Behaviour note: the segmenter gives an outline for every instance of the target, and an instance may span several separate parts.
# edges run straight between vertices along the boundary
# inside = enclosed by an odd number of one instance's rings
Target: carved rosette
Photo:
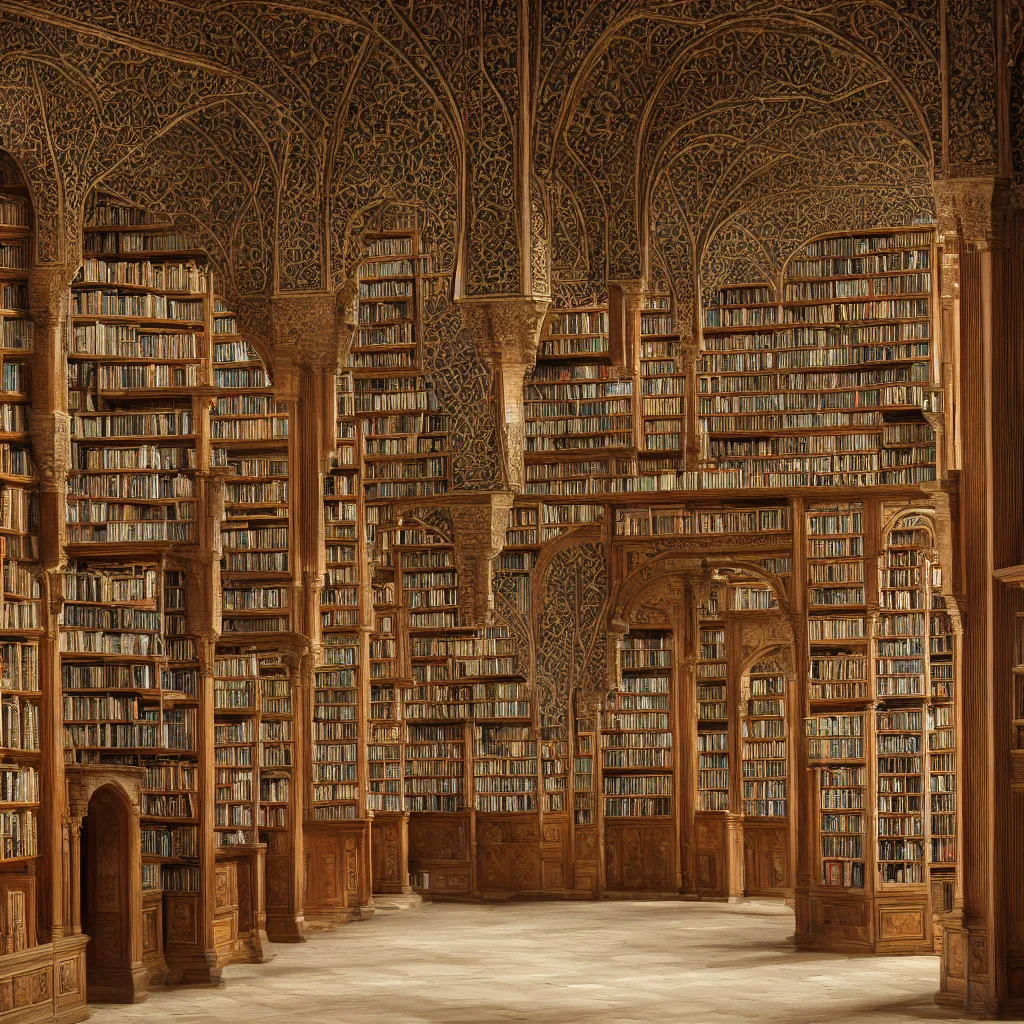
[[[525,417],[522,397],[525,374],[535,365],[539,341],[549,300],[524,297],[510,297],[483,301],[463,300],[461,304],[463,323],[472,336],[476,350],[491,370],[498,407],[505,478],[513,490],[520,491],[524,485]]]

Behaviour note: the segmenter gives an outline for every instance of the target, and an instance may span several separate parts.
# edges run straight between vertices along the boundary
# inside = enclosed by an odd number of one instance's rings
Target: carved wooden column
[[[1024,965],[1013,967],[1008,961],[1007,895],[1024,886],[1024,869],[1010,833],[1009,738],[1014,595],[995,580],[994,570],[1021,562],[1021,470],[1019,350],[1015,350],[1006,319],[1007,260],[1002,183],[994,177],[942,181],[936,184],[945,251],[959,251],[959,328],[962,371],[959,378],[963,464],[960,497],[965,525],[959,553],[963,561],[964,607],[961,762],[963,906],[943,920],[944,943],[939,1001],[974,1012],[993,1014],[1019,1003],[1024,993]]]
[[[40,639],[39,664],[42,693],[40,732],[42,787],[50,796],[41,806],[39,843],[44,874],[38,890],[41,939],[58,940],[69,927],[64,910],[64,894],[70,882],[64,876],[63,848],[65,801],[63,719],[58,620],[62,599],[61,577],[57,571],[63,564],[66,533],[64,500],[70,460],[70,420],[67,410],[67,387],[64,334],[67,320],[69,286],[78,268],[77,259],[67,264],[33,268],[29,273],[29,302],[33,328],[32,399],[29,416],[33,455],[39,476],[40,557],[44,570],[44,634]]]
[[[692,472],[697,470],[701,456],[699,417],[698,370],[702,337],[702,328],[698,286],[681,307],[675,310],[675,326],[679,333],[682,350],[681,356],[686,372],[685,439],[685,470]]]
[[[523,401],[524,377],[535,365],[540,336],[549,302],[546,298],[511,297],[482,300],[464,300],[460,303],[464,324],[472,334],[477,351],[491,368],[496,398],[503,471],[507,485],[514,491],[522,491],[524,484],[525,419]]]
[[[688,897],[696,898],[697,859],[696,820],[698,797],[698,711],[696,666],[699,648],[699,633],[697,600],[692,590],[687,588],[674,629],[675,644],[674,649],[676,697],[679,742],[676,754],[678,787],[677,807],[681,833],[680,857],[681,879],[681,892]]]
[[[807,565],[806,560],[806,507],[802,497],[791,501],[793,532],[792,589],[792,621],[794,636],[794,672],[796,684],[792,692],[787,695],[787,727],[792,737],[793,750],[790,763],[795,767],[790,786],[791,818],[795,818],[795,833],[796,847],[792,860],[794,871],[795,937],[809,944],[812,930],[812,885],[816,861],[815,782],[813,770],[809,762],[807,743],[804,733],[804,721],[810,714],[809,691],[809,653],[806,596]]]
[[[731,756],[731,770],[729,774],[729,808],[725,815],[724,877],[726,898],[730,901],[738,900],[743,895],[743,865],[744,833],[742,772],[742,717],[741,670],[744,651],[744,634],[743,625],[736,615],[726,610],[722,613],[726,621],[727,683],[726,689],[728,713],[728,746]]]
[[[301,941],[303,930],[304,823],[308,781],[311,777],[311,729],[313,676],[320,642],[320,599],[325,569],[325,535],[323,519],[323,474],[334,443],[335,378],[341,359],[347,354],[348,338],[334,293],[280,296],[270,302],[269,335],[273,355],[275,399],[287,407],[289,427],[290,504],[292,515],[292,630],[295,635],[291,648],[294,761],[290,791],[290,826],[287,836],[287,851],[268,851],[268,934],[276,941]]]

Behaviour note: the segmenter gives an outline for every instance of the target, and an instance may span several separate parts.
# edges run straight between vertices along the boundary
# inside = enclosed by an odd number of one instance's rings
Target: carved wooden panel
[[[371,848],[374,892],[403,892],[408,885],[407,820],[406,815],[391,815],[379,812],[374,819],[371,831]]]
[[[574,829],[573,844],[573,857],[572,868],[573,888],[593,892],[597,890],[599,879],[599,846],[597,828],[578,828]]]
[[[142,945],[144,958],[148,958],[161,953],[162,925],[162,894],[157,893],[154,901],[146,900],[143,905],[142,920]]]
[[[749,895],[782,895],[793,886],[790,871],[788,829],[783,826],[766,828],[751,825],[748,821],[745,827],[743,847],[744,857],[744,891]]]
[[[238,906],[237,866],[235,862],[218,863],[215,869],[215,879],[214,883],[215,897],[215,909],[220,910]]]
[[[532,816],[497,818],[477,816],[477,881],[481,890],[520,892],[534,892],[541,890],[541,833],[538,820]]]
[[[192,946],[199,941],[199,925],[197,911],[197,894],[189,893],[166,893],[165,898],[165,945],[168,950]]]
[[[469,857],[468,824],[467,819],[447,817],[439,821],[435,821],[433,816],[413,815],[410,820],[409,832],[410,854],[410,862],[441,860],[465,860]]]
[[[877,945],[880,952],[932,952],[932,918],[925,893],[917,893],[892,897],[880,896],[876,905],[876,921]]]
[[[696,889],[699,895],[723,897],[727,895],[727,868],[726,859],[725,820],[719,815],[703,815],[696,818]]]
[[[35,970],[15,975],[13,979],[13,1008],[24,1008],[48,1001],[52,998],[52,968],[47,967],[39,970]]]
[[[606,886],[610,891],[675,892],[676,857],[674,829],[671,824],[623,823],[606,824],[605,845]]]
[[[412,814],[409,823],[409,873],[427,877],[427,892],[439,895],[467,894],[470,890],[469,820],[467,815]]]
[[[810,931],[822,944],[837,943],[845,946],[862,944],[866,947],[870,940],[869,903],[862,897],[856,895],[846,899],[840,896],[812,896],[810,904]]]
[[[343,876],[343,856],[340,837],[330,833],[315,834],[305,836],[305,848],[306,908],[312,911],[319,911],[329,908],[339,909],[347,905],[345,880]]]

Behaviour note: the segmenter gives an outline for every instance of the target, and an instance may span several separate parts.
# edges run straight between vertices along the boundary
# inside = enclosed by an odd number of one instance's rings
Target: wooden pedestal
[[[305,863],[304,868],[304,917],[306,926],[313,929],[328,929],[347,922],[372,916],[371,819],[355,819],[347,821],[306,822],[304,826]]]

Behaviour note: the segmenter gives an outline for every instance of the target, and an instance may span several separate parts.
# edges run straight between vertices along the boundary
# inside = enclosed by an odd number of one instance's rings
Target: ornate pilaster
[[[478,301],[464,300],[461,304],[463,322],[472,335],[478,352],[491,369],[494,393],[496,397],[504,477],[508,485],[515,491],[523,490],[524,480],[525,420],[523,401],[524,376],[535,366],[540,335],[550,300],[525,297],[512,297]]]
[[[33,349],[32,401],[29,413],[29,424],[34,458],[39,476],[41,516],[47,527],[40,536],[42,562],[49,567],[62,562],[66,531],[63,503],[70,462],[70,418],[67,411],[67,390],[64,334],[67,321],[69,287],[78,270],[78,261],[73,263],[33,268],[29,273],[29,305],[33,326]]]
[[[1006,765],[1011,710],[1008,684],[1013,664],[1011,638],[1015,600],[995,582],[994,570],[1020,560],[1021,533],[1019,383],[1014,369],[1018,359],[1006,314],[1008,276],[1005,183],[996,177],[969,177],[937,183],[936,193],[944,255],[943,322],[964,372],[956,378],[952,398],[959,411],[958,433],[962,453],[959,504],[967,528],[954,570],[955,586],[963,592],[962,728],[960,762],[962,895],[958,890],[952,912],[942,917],[943,943],[940,1002],[977,1013],[994,1014],[1021,998],[1019,973],[1010,968],[1009,920],[1021,909],[1012,905],[1024,882],[1010,854],[1013,829],[1021,827],[1012,817]]]
[[[639,364],[641,327],[641,312],[646,303],[647,287],[646,281],[641,278],[609,282],[609,339],[612,358],[618,365],[633,369]]]

